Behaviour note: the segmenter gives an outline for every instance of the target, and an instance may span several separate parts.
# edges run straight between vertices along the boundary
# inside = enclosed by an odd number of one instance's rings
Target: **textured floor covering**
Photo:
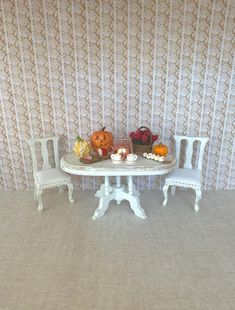
[[[0,192],[0,310],[55,310],[159,310],[192,310],[203,309],[220,310],[235,309],[235,191],[205,192],[201,203],[201,209],[197,215],[192,210],[194,196],[191,191],[178,191],[174,199],[170,197],[167,208],[161,208],[162,192],[142,192],[141,201],[148,216],[147,220],[138,219],[124,201],[119,207],[113,202],[104,217],[94,222],[91,218],[99,199],[93,196],[94,192],[75,192],[76,203],[72,208],[67,202],[66,194],[55,191],[44,192],[44,200],[45,210],[41,213],[37,213],[36,206],[32,200],[32,191],[8,193]]]

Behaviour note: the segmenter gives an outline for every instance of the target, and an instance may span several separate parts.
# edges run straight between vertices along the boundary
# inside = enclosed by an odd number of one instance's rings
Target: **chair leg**
[[[164,198],[165,198],[163,202],[162,203],[163,206],[165,207],[167,203],[168,199],[168,192],[167,194],[169,186],[170,185],[166,185],[166,183],[163,188],[163,190]]]
[[[64,188],[63,184],[62,186],[59,186],[59,193],[63,193]]]
[[[73,196],[72,198],[73,190],[73,185],[71,182],[67,184],[68,188],[68,198],[70,203],[74,203]]]
[[[171,195],[174,196],[175,194],[176,186],[171,186]]]
[[[41,194],[42,196],[42,190],[39,188],[37,188],[36,191],[36,197],[38,201],[39,205],[38,206],[38,210],[40,213],[43,209],[42,199]]]
[[[199,211],[199,207],[198,202],[201,198],[201,189],[196,189],[195,191],[196,195],[194,207],[194,211],[197,212]]]
[[[34,200],[38,199],[37,198],[36,195],[36,185],[34,188]]]

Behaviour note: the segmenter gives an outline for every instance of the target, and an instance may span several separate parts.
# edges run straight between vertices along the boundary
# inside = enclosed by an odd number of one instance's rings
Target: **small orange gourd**
[[[153,150],[152,150],[155,155],[163,156],[165,157],[168,153],[168,147],[165,145],[161,143],[157,145],[155,145],[153,146]]]
[[[102,149],[106,149],[108,152],[113,145],[113,137],[111,132],[105,131],[105,127],[104,127],[99,131],[97,131],[92,134],[90,138],[90,142],[93,149],[96,151],[100,148]]]

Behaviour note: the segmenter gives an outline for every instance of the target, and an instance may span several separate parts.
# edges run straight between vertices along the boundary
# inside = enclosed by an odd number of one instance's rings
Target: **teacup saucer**
[[[136,162],[137,160],[130,161],[126,159],[125,162],[129,164],[129,163],[132,164]]]
[[[111,159],[113,163],[117,164],[122,162],[122,160],[115,160]]]

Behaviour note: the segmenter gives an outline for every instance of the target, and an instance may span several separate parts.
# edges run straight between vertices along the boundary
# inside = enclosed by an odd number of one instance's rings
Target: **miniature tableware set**
[[[111,155],[111,159],[113,163],[119,163],[123,161],[124,161],[121,155],[122,154],[116,153],[112,154]],[[136,154],[128,154],[125,161],[129,163],[132,163],[136,161],[138,157]]]

